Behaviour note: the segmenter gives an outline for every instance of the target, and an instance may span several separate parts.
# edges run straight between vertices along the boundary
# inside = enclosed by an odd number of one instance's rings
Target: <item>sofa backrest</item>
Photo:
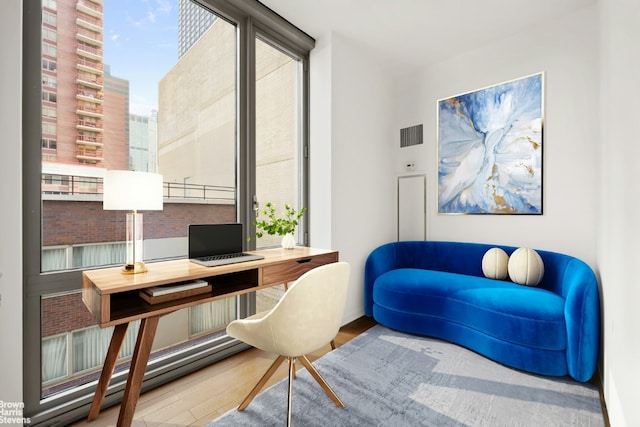
[[[509,256],[518,248],[511,246],[465,242],[435,241],[400,241],[384,245],[386,256],[392,256],[394,268],[421,268],[484,277],[482,269],[482,258],[489,249],[496,247],[502,248]],[[550,251],[536,250],[543,260],[545,272],[543,278],[537,287],[549,290],[560,295],[564,295],[563,284],[568,276],[585,276],[585,280],[593,280],[595,277],[592,270],[583,261],[571,256]]]
[[[502,247],[509,255],[516,249],[502,246],[474,243],[439,241],[402,241],[390,243],[394,248],[396,268],[421,268],[484,277],[482,270],[482,257],[487,250],[493,247]]]

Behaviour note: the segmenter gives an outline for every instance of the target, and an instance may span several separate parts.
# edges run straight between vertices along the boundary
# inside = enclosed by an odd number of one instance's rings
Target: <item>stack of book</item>
[[[140,291],[139,294],[144,300],[151,304],[155,304],[206,293],[211,292],[212,286],[204,280],[198,279],[189,281],[154,287],[146,288]]]

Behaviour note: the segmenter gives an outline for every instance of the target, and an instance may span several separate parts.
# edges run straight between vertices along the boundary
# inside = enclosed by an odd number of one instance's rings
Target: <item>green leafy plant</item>
[[[267,218],[258,218],[253,222],[256,227],[256,235],[258,238],[262,237],[265,233],[269,235],[276,235],[283,236],[294,232],[306,210],[304,207],[298,211],[287,204],[284,205],[285,211],[283,216],[279,217],[277,216],[276,209],[272,202],[265,202],[265,208],[259,211],[259,214]]]

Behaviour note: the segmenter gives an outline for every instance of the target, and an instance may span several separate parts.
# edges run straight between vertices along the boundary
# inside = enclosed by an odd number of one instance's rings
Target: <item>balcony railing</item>
[[[77,38],[91,44],[102,46],[103,41],[103,37],[102,33],[90,30],[79,26],[76,34]]]
[[[216,200],[218,201],[235,202],[235,188],[228,186],[220,186],[204,184],[189,184],[170,182],[163,182],[163,195],[165,199],[178,200],[206,201],[210,202]],[[75,176],[55,176],[56,183],[55,187],[51,183],[52,175],[43,175],[42,180],[42,193],[46,194],[67,195],[71,196],[84,195],[101,195],[103,187],[103,180],[99,178],[91,178]],[[87,156],[96,160],[96,153],[102,154],[102,150],[83,150],[85,154],[93,154],[93,157]]]
[[[78,58],[76,63],[79,67],[80,68],[84,67],[89,69],[93,71],[94,70],[95,70],[102,75],[104,67],[102,62],[98,61],[91,60],[84,58]]]
[[[76,128],[80,129],[84,129],[95,132],[102,132],[103,130],[103,123],[101,120],[93,121],[86,120],[82,119],[78,119],[76,124]]]
[[[102,31],[102,20],[95,17],[89,15],[85,13],[79,12],[76,18],[76,22],[79,27],[84,27],[97,32]]]
[[[166,182],[164,184],[166,198],[194,199],[197,200],[235,200],[235,190],[233,187],[184,183]]]
[[[90,2],[82,0],[78,0],[78,5],[85,7],[97,12],[102,13],[103,13],[103,5],[99,2]]]
[[[87,14],[97,18],[102,18],[103,14],[103,6],[93,3],[80,0],[77,4],[76,7],[79,12]]]
[[[95,75],[84,73],[79,73],[76,79],[76,83],[95,89],[103,89],[103,81],[102,77],[99,77]]]
[[[101,60],[103,51],[101,48],[98,48],[85,43],[81,42],[77,44],[76,52],[80,55],[86,56],[86,57],[97,60]]]
[[[83,161],[91,163],[97,163],[103,161],[103,150],[100,148],[90,149],[92,148],[78,148],[76,152],[76,158]]]
[[[88,145],[100,147],[103,145],[103,139],[102,134],[97,134],[94,136],[79,134],[76,138],[76,144],[81,145]]]
[[[98,75],[86,72],[78,72],[77,77],[79,79],[99,85],[103,86],[103,77],[100,75]]]
[[[78,89],[75,97],[85,100],[85,101],[89,101],[97,103],[102,103],[103,101],[103,96],[102,92],[95,92],[89,91],[79,88]]]
[[[77,48],[84,51],[100,57],[103,55],[103,49],[81,42],[77,44]]]
[[[78,104],[76,108],[76,114],[96,118],[103,118],[103,110],[102,105],[97,104],[94,106],[83,104]]]

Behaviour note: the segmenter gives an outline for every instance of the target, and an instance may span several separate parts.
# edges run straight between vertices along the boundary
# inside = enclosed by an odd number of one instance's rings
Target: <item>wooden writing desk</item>
[[[204,267],[184,259],[148,264],[148,272],[136,274],[122,274],[120,267],[84,271],[82,278],[82,293],[84,303],[94,315],[100,327],[115,326],[89,415],[87,420],[92,421],[97,417],[111,379],[128,326],[131,321],[141,319],[141,322],[122,401],[117,426],[129,426],[133,418],[152,344],[160,317],[177,310],[294,281],[304,273],[318,266],[338,261],[338,252],[296,246],[293,250],[271,249],[251,252],[264,256],[263,260],[254,261],[215,267]],[[194,279],[203,279],[213,286],[211,292],[157,304],[151,305],[139,296],[139,290],[154,286],[167,285]]]

